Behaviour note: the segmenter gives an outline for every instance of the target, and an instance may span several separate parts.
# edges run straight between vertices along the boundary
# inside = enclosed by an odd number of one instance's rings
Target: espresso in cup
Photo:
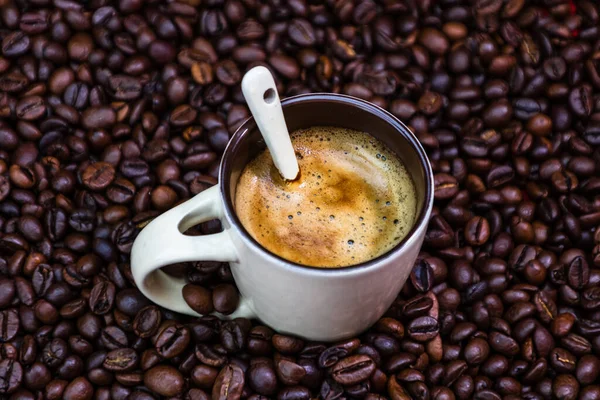
[[[239,179],[235,195],[235,211],[243,226],[256,241],[269,251],[289,261],[313,267],[334,268],[359,264],[375,258],[394,248],[408,233],[414,224],[417,207],[416,188],[402,160],[383,143],[367,133],[344,128],[325,126],[316,126],[292,132],[291,137],[300,169],[300,176],[294,181],[285,181],[277,170],[267,148],[247,164]]]

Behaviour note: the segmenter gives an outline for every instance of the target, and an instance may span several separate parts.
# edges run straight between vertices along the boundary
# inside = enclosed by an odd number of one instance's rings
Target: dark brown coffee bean
[[[316,37],[314,29],[312,25],[305,19],[297,18],[290,22],[287,29],[287,33],[292,40],[299,45],[305,47],[309,47],[313,45],[316,41]]]
[[[46,112],[46,107],[45,102],[43,98],[39,96],[30,96],[23,98],[17,102],[15,111],[17,117],[23,120],[28,121],[32,121],[41,118]]]
[[[15,360],[9,359],[5,359],[0,362],[0,392],[4,395],[14,393],[20,386],[22,382],[23,378],[23,369],[20,363]]]
[[[82,122],[83,126],[87,129],[94,129],[107,128],[113,125],[116,121],[116,114],[114,110],[110,107],[106,106],[98,106],[96,107],[92,107],[85,109],[82,115]]]
[[[573,288],[580,289],[584,288],[589,282],[589,267],[587,261],[582,257],[580,256],[573,259],[567,266],[567,281]]]
[[[137,98],[140,96],[142,89],[142,85],[140,81],[134,77],[129,76],[125,75],[112,75],[108,80],[108,85],[110,89],[112,95],[115,99],[122,100],[132,100]]]
[[[258,361],[249,367],[249,374],[248,378],[250,387],[256,392],[266,396],[274,394],[277,388],[277,378],[274,370],[268,361],[262,362],[263,361]]]
[[[244,377],[244,373],[240,367],[234,364],[227,364],[221,371],[217,377],[212,392],[212,398],[221,400],[236,399],[240,398],[245,381]]]
[[[0,314],[0,341],[7,342],[13,339],[16,335],[19,329],[19,321],[20,323],[19,315],[15,309],[4,309]]]
[[[184,379],[182,375],[179,371],[172,367],[164,365],[159,365],[150,369],[144,373],[144,384],[151,390],[162,396],[175,396],[181,393],[184,387]]]
[[[577,115],[581,117],[588,117],[591,113],[593,109],[592,102],[592,90],[590,85],[585,84],[574,88],[570,91],[568,99],[571,110]]]
[[[358,24],[362,25],[370,23],[373,18],[375,17],[376,13],[376,3],[370,0],[360,2],[354,9],[353,14],[353,21]]]
[[[158,331],[153,341],[155,345],[155,348],[158,354],[167,359],[175,357],[181,354],[187,347],[190,342],[190,332],[188,328],[180,324],[174,323],[170,321],[165,321]]]
[[[203,365],[197,365],[191,372],[191,380],[194,384],[206,389],[211,389],[215,381],[219,371],[217,369]]]
[[[241,81],[241,74],[237,66],[232,60],[226,60],[216,65],[215,70],[215,74],[218,80],[225,85],[229,86],[233,86]]]
[[[102,281],[94,285],[90,293],[89,302],[89,306],[92,312],[99,315],[106,314],[112,309],[114,301],[116,289],[114,284],[106,281]]]
[[[33,288],[38,296],[44,296],[48,290],[54,282],[54,274],[50,266],[46,264],[39,264],[34,273],[32,279],[32,284]]]
[[[560,398],[567,400],[574,400],[577,398],[579,391],[579,384],[576,380],[572,375],[563,374],[556,377],[552,385],[552,392],[555,397]]]
[[[470,244],[474,246],[480,246],[486,243],[490,236],[490,229],[488,221],[484,218],[480,217],[473,217],[467,224],[465,228],[465,240]]]
[[[434,174],[434,191],[436,199],[444,200],[449,199],[453,197],[457,194],[459,189],[458,184],[455,178],[450,175],[442,173],[443,174]]]
[[[214,307],[215,311],[225,314],[230,314],[236,309],[238,304],[239,298],[237,291],[233,285],[225,284],[216,286],[213,290],[212,295],[212,300]]]
[[[430,298],[423,296],[412,299],[405,303],[402,310],[403,315],[409,318],[413,318],[425,315],[427,315],[429,311],[433,306],[433,302]]]
[[[561,339],[561,344],[567,349],[578,355],[586,354],[590,352],[591,348],[590,342],[588,340],[581,336],[573,333],[569,333],[568,335]]]
[[[431,339],[437,335],[439,331],[439,326],[438,321],[434,318],[426,316],[428,317],[421,317],[417,318],[409,323],[407,327],[407,332],[410,337],[415,340],[420,341],[427,341]]]
[[[550,134],[552,130],[552,122],[551,118],[543,114],[536,114],[529,119],[526,126],[528,131],[532,133],[537,136],[546,136]]]
[[[268,61],[275,71],[280,74],[284,77],[288,79],[298,79],[300,72],[300,70],[294,58],[283,55],[276,54],[271,56]]]
[[[412,283],[415,288],[416,289],[421,292],[426,292],[430,290],[433,284],[433,271],[431,266],[426,260],[420,259],[415,264],[412,270],[410,277]]]
[[[492,332],[489,336],[490,342],[490,346],[495,350],[500,353],[508,356],[512,356],[516,355],[519,351],[519,346],[515,340],[508,336],[498,332]]]
[[[103,367],[110,371],[115,372],[122,372],[129,371],[133,369],[137,366],[138,358],[136,351],[134,349],[126,348],[117,349],[107,353],[103,363]]]
[[[195,311],[201,314],[210,314],[214,309],[212,298],[212,295],[210,291],[200,286],[189,284],[183,287],[183,295],[184,299],[189,306]]]
[[[319,366],[322,368],[327,368],[332,366],[340,360],[348,355],[349,353],[348,349],[342,346],[331,346],[321,353],[319,357]]]
[[[265,29],[262,24],[257,21],[253,19],[248,19],[239,25],[237,29],[237,35],[241,40],[245,41],[249,41],[259,39],[265,35]]]
[[[580,300],[582,305],[584,309],[596,309],[600,307],[600,288],[596,287],[592,287],[585,290],[582,295]]]
[[[358,76],[357,82],[363,85],[377,95],[384,96],[389,95],[395,91],[398,83],[394,76],[385,71],[371,71],[366,69]]]
[[[600,386],[596,385],[591,385],[584,387],[580,392],[580,396],[587,399],[594,400],[600,398]]]
[[[272,343],[276,350],[282,353],[287,354],[294,354],[299,352],[303,349],[305,344],[302,339],[286,335],[274,334],[272,338]]]
[[[197,115],[197,111],[188,105],[183,104],[177,107],[171,112],[170,119],[171,124],[177,127],[187,126],[191,124],[195,120]]]
[[[282,381],[286,385],[296,385],[300,383],[302,379],[307,375],[306,370],[300,365],[288,360],[282,358],[275,361],[275,368],[278,379]]]
[[[569,171],[560,170],[553,173],[551,178],[553,187],[560,193],[567,193],[577,188],[579,184],[577,177]]]
[[[418,109],[423,113],[427,115],[432,115],[436,113],[441,109],[442,105],[442,97],[440,94],[433,92],[427,92],[422,95],[417,104]]]
[[[426,28],[421,31],[419,38],[419,43],[432,53],[436,55],[441,55],[447,52],[449,45],[448,41],[444,34],[441,32],[432,28]]]
[[[90,96],[90,91],[88,87],[85,83],[79,82],[73,82],[67,85],[63,93],[63,99],[66,104],[71,106],[79,110],[84,109],[88,103]],[[94,118],[93,114],[91,117]]]
[[[90,381],[84,377],[77,377],[72,381],[65,387],[63,395],[63,399],[67,400],[93,399],[94,389]]]
[[[31,46],[31,42],[29,36],[22,31],[15,31],[5,36],[2,41],[2,54],[6,57],[16,57],[22,55],[28,51]]]
[[[567,70],[567,66],[563,58],[557,57],[553,57],[546,60],[543,64],[543,70],[546,76],[550,79],[557,81],[561,79],[565,74]]]
[[[490,171],[487,176],[486,181],[489,188],[495,188],[503,185],[512,181],[514,177],[514,170],[509,166],[498,166]]]
[[[502,99],[494,102],[490,105],[483,111],[482,118],[486,125],[492,128],[498,128],[502,127],[507,124],[511,117],[512,117],[513,111],[512,105],[506,100]]]
[[[548,295],[544,290],[540,292],[536,293],[533,299],[534,304],[541,320],[547,323],[551,322],[557,315],[557,309],[556,305],[552,299]]]
[[[135,332],[139,337],[143,338],[147,338],[153,336],[159,328],[161,321],[161,313],[159,309],[155,306],[148,306],[143,308],[137,313],[133,322],[133,328]]]
[[[375,370],[376,366],[372,359],[364,355],[355,355],[342,359],[332,367],[332,376],[334,380],[343,385],[353,385],[368,379]]]
[[[222,347],[210,347],[204,344],[199,344],[196,348],[195,353],[196,357],[203,363],[210,366],[215,367],[220,367],[224,365],[227,361],[226,352]]]

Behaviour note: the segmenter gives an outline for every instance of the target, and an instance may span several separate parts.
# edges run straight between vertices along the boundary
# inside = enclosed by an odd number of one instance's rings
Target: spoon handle
[[[270,152],[275,165],[284,179],[293,180],[297,178],[299,169],[295,153],[292,145],[274,80],[269,70],[261,65],[253,68],[244,75],[241,86],[244,97]]]

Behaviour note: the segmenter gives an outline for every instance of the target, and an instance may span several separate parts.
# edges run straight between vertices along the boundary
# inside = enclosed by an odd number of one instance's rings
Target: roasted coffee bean
[[[291,21],[287,29],[287,33],[291,39],[296,43],[301,46],[308,47],[313,45],[316,41],[316,35],[313,27],[306,19],[298,18]]]
[[[563,374],[557,376],[553,382],[552,387],[552,392],[554,396],[558,398],[569,399],[575,400],[574,399],[578,398],[579,384],[573,376],[567,374]]]
[[[63,92],[63,99],[66,105],[72,106],[78,110],[84,109],[88,103],[90,95],[90,92],[88,87],[85,83],[81,82],[72,82],[66,86]]]
[[[184,287],[183,292],[183,296],[187,304],[195,311],[201,314],[210,314],[214,309],[211,292],[203,287],[196,285],[189,284]]]
[[[275,349],[280,352],[284,354],[295,354],[300,352],[304,348],[305,344],[302,339],[291,336],[276,334],[272,335],[272,343]]]
[[[143,308],[137,313],[133,322],[133,328],[135,332],[138,336],[142,338],[146,338],[150,337],[154,335],[158,329],[160,325],[162,316],[160,310],[155,306],[148,306]]]
[[[97,107],[86,108],[81,117],[82,124],[84,128],[89,129],[99,129],[111,127],[116,121],[117,117],[115,111],[111,107],[105,106],[95,106]]]
[[[402,309],[402,314],[408,318],[414,318],[419,316],[426,315],[433,306],[433,301],[429,297],[421,296],[412,299],[405,303]]]
[[[577,116],[582,117],[586,117],[590,115],[592,111],[593,107],[592,102],[592,89],[590,85],[584,84],[573,88],[570,92],[568,98],[568,103],[571,109]]]
[[[415,340],[420,341],[426,341],[431,339],[436,336],[439,331],[439,326],[438,321],[434,318],[426,316],[427,317],[419,317],[409,323],[407,327],[407,332],[410,337]]]
[[[213,79],[213,70],[210,64],[206,62],[197,62],[191,65],[191,75],[195,82],[201,85],[206,85],[212,83]],[[234,55],[235,58],[235,52]]]
[[[277,388],[277,378],[273,368],[268,361],[258,361],[249,367],[249,374],[248,378],[250,387],[259,394],[266,396],[274,394]]]
[[[114,284],[110,282],[106,281],[102,281],[94,285],[90,293],[89,302],[89,306],[92,312],[99,315],[105,314],[109,312],[113,307],[116,289]]]
[[[203,365],[198,365],[192,369],[191,374],[191,380],[194,384],[203,388],[210,389],[213,385],[216,379],[218,373],[217,369]]]
[[[426,260],[420,259],[415,263],[410,276],[411,281],[413,285],[418,291],[423,292],[429,291],[433,284],[433,271],[431,266]]]
[[[94,190],[101,190],[106,188],[111,184],[115,177],[115,171],[113,166],[107,163],[103,162],[98,162],[89,165],[83,172],[81,176],[82,181],[89,189]]]
[[[302,366],[292,361],[283,358],[279,358],[281,359],[275,361],[275,369],[277,376],[277,378],[287,385],[296,385],[300,383],[302,379],[306,376],[307,372]]]
[[[465,228],[465,240],[470,244],[476,246],[482,245],[486,243],[490,236],[490,229],[488,221],[484,218],[480,217],[473,217],[467,224]]]
[[[160,365],[152,368],[145,372],[143,380],[145,385],[151,390],[162,396],[175,396],[181,393],[184,387],[184,379],[181,373],[176,369],[172,367],[164,365]]]
[[[155,348],[158,354],[167,359],[175,357],[181,354],[186,348],[190,342],[190,332],[188,328],[182,325],[169,321],[165,321],[158,331],[154,339]]]
[[[335,381],[343,385],[352,385],[363,381],[369,378],[375,370],[376,366],[372,359],[365,355],[355,355],[343,359],[336,363],[332,368],[332,376]]]
[[[225,314],[231,314],[237,307],[239,299],[239,296],[234,286],[229,284],[223,284],[217,286],[213,289],[212,296],[212,300],[214,307],[215,311]]]
[[[117,349],[107,353],[103,363],[103,367],[110,371],[117,372],[122,372],[129,371],[135,368],[138,361],[138,357],[136,352],[134,349],[126,348]]]
[[[586,286],[589,282],[589,267],[586,260],[582,257],[578,256],[571,261],[567,267],[567,279],[569,284],[574,288],[581,289]]]
[[[35,270],[33,274],[32,281],[32,285],[35,292],[39,296],[45,296],[47,292],[54,282],[54,274],[51,267],[46,264],[40,264]]]
[[[91,399],[94,393],[94,389],[92,385],[86,378],[82,377],[76,378],[67,385],[64,390],[63,397],[66,400]]]
[[[499,332],[492,332],[489,336],[490,341],[490,345],[493,349],[502,354],[509,356],[513,356],[517,354],[519,350],[519,346],[515,340],[509,336],[506,335]]]
[[[22,382],[23,378],[23,369],[20,363],[15,360],[9,359],[5,359],[0,362],[0,392],[4,395],[13,393],[18,390]]]
[[[7,57],[16,57],[22,55],[28,51],[31,47],[31,43],[30,39],[28,35],[22,31],[15,31],[3,37],[2,44],[2,54]]]
[[[35,120],[41,117],[45,114],[46,110],[46,106],[44,101],[41,97],[37,96],[30,96],[24,98],[17,102],[15,110],[16,116],[21,119],[25,121],[30,121]]]
[[[447,174],[437,174],[434,176],[435,194],[436,198],[441,200],[450,199],[458,193],[459,188],[455,178]]]
[[[222,367],[227,361],[226,352],[224,348],[220,347],[211,347],[207,345],[203,344],[198,344],[195,350],[195,354],[198,359],[203,363],[210,366],[217,367]]]
[[[7,342],[13,339],[18,333],[20,320],[19,315],[16,309],[4,309],[0,314],[0,341]]]
[[[213,387],[212,394],[212,399],[223,399],[238,398],[241,396],[245,382],[244,373],[242,369],[237,364],[227,364],[221,371],[217,377]]]

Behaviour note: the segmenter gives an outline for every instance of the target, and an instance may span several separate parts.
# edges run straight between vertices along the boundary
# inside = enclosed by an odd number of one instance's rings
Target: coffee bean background
[[[592,0],[86,0],[0,0],[0,399],[279,399],[436,399],[600,399],[600,139],[600,7]],[[320,91],[350,94],[384,107],[411,127],[429,153],[435,173],[435,205],[422,252],[402,293],[380,321],[365,334],[336,344],[314,343],[276,333],[256,321],[185,317],[152,305],[134,286],[129,267],[129,251],[138,232],[157,215],[215,184],[219,159],[231,135],[249,114],[239,87],[242,74],[254,65],[265,65],[274,73],[281,96]],[[167,267],[169,273],[189,279],[184,295],[196,310],[232,313],[239,299],[228,264],[204,262]],[[189,230],[194,235],[219,231],[219,222],[211,221]]]

